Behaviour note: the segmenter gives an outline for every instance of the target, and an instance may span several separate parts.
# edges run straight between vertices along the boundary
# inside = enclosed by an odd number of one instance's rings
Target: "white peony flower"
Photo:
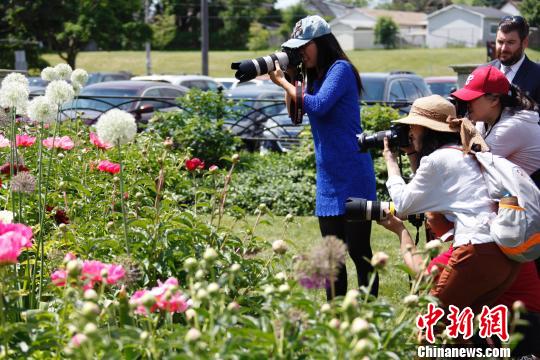
[[[47,67],[43,69],[41,73],[41,78],[46,81],[49,81],[60,80],[60,76],[55,68],[51,67]]]
[[[2,81],[2,86],[4,86],[8,84],[13,82],[20,83],[26,87],[27,89],[29,85],[28,79],[22,74],[20,73],[9,73]]]
[[[1,210],[0,213],[0,222],[5,223],[3,224],[8,224],[12,223],[14,217],[13,212],[6,210]]]
[[[83,69],[76,69],[72,72],[71,77],[71,81],[73,85],[77,84],[81,87],[85,85],[88,80],[88,73]]]
[[[20,109],[18,112],[23,109],[26,109],[29,94],[28,87],[22,83],[17,81],[11,81],[3,85],[0,89],[0,107],[9,108],[16,108]]]
[[[54,68],[58,74],[60,80],[70,80],[72,73],[72,69],[70,65],[63,63],[58,63]]]
[[[96,125],[96,129],[98,137],[101,141],[117,146],[119,142],[120,145],[127,144],[133,140],[137,132],[137,127],[135,119],[132,115],[122,110],[116,109],[112,109],[101,115]]]
[[[63,80],[54,80],[49,83],[46,88],[45,92],[45,96],[51,101],[59,105],[64,103],[73,100],[74,96],[74,92],[73,88],[70,84]]]
[[[44,96],[39,96],[31,100],[28,106],[28,115],[30,119],[41,122],[46,123],[50,123],[54,121],[57,115],[58,110],[58,106],[54,103],[48,98]]]

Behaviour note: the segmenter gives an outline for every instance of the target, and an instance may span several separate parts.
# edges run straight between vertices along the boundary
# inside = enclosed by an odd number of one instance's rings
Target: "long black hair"
[[[341,47],[339,43],[333,34],[330,33],[313,39],[317,47],[317,67],[312,69],[306,69],[306,72],[308,80],[308,86],[309,92],[312,92],[313,80],[323,78],[330,67],[338,60],[346,60],[352,67],[356,80],[359,95],[362,90],[362,86],[360,76],[358,71],[352,63]]]
[[[513,84],[511,84],[510,90],[510,94],[504,94],[499,96],[502,108],[511,108],[511,110],[516,111],[527,110],[538,111],[538,104],[530,97],[523,92],[520,88]]]
[[[459,132],[444,132],[436,131],[424,126],[425,130],[422,137],[422,147],[420,151],[418,151],[417,162],[417,167],[421,166],[420,165],[420,161],[424,156],[428,156],[436,150],[443,146],[448,145],[461,145],[461,140]]]

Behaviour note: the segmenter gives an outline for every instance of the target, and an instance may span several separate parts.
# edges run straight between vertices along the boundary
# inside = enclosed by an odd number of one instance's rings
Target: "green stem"
[[[18,171],[18,161],[16,161],[16,151],[17,147],[16,140],[16,109],[10,109],[10,126],[11,130],[10,135],[10,179],[12,179],[15,173],[15,165]],[[13,191],[12,187],[10,186],[9,196],[11,201],[11,206],[14,217],[16,212],[15,210],[16,204],[15,206]]]
[[[2,265],[0,265],[0,323],[2,331],[3,332],[5,331],[6,327],[6,318],[5,314],[7,313],[7,307],[5,311],[4,312],[4,308],[6,305],[4,302],[4,288],[3,281],[5,277],[4,271]],[[3,334],[2,338],[3,340],[5,353],[7,354],[9,353],[8,348],[8,336],[5,335],[7,334]]]
[[[120,195],[122,212],[123,216],[124,234],[127,255],[130,256],[130,246],[128,236],[127,217],[125,204],[124,197],[124,185],[123,174],[124,172],[122,158],[120,141],[118,140],[117,146],[120,166]]]

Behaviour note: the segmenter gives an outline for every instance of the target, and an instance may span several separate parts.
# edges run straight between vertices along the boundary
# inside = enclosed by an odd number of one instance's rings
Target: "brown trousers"
[[[439,299],[444,307],[453,305],[462,310],[469,305],[475,314],[480,314],[483,305],[490,306],[514,281],[518,273],[521,264],[513,261],[503,254],[493,241],[492,243],[474,245],[470,244],[463,245],[454,249],[447,267],[441,274],[436,286],[430,292]]]

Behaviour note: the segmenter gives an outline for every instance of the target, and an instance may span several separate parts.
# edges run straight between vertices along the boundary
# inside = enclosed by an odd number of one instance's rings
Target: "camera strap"
[[[299,72],[294,82],[295,90],[296,88],[295,98],[291,105],[293,107],[290,112],[291,116],[292,123],[295,125],[299,125],[302,123],[302,119],[304,114],[304,83],[302,74]]]

